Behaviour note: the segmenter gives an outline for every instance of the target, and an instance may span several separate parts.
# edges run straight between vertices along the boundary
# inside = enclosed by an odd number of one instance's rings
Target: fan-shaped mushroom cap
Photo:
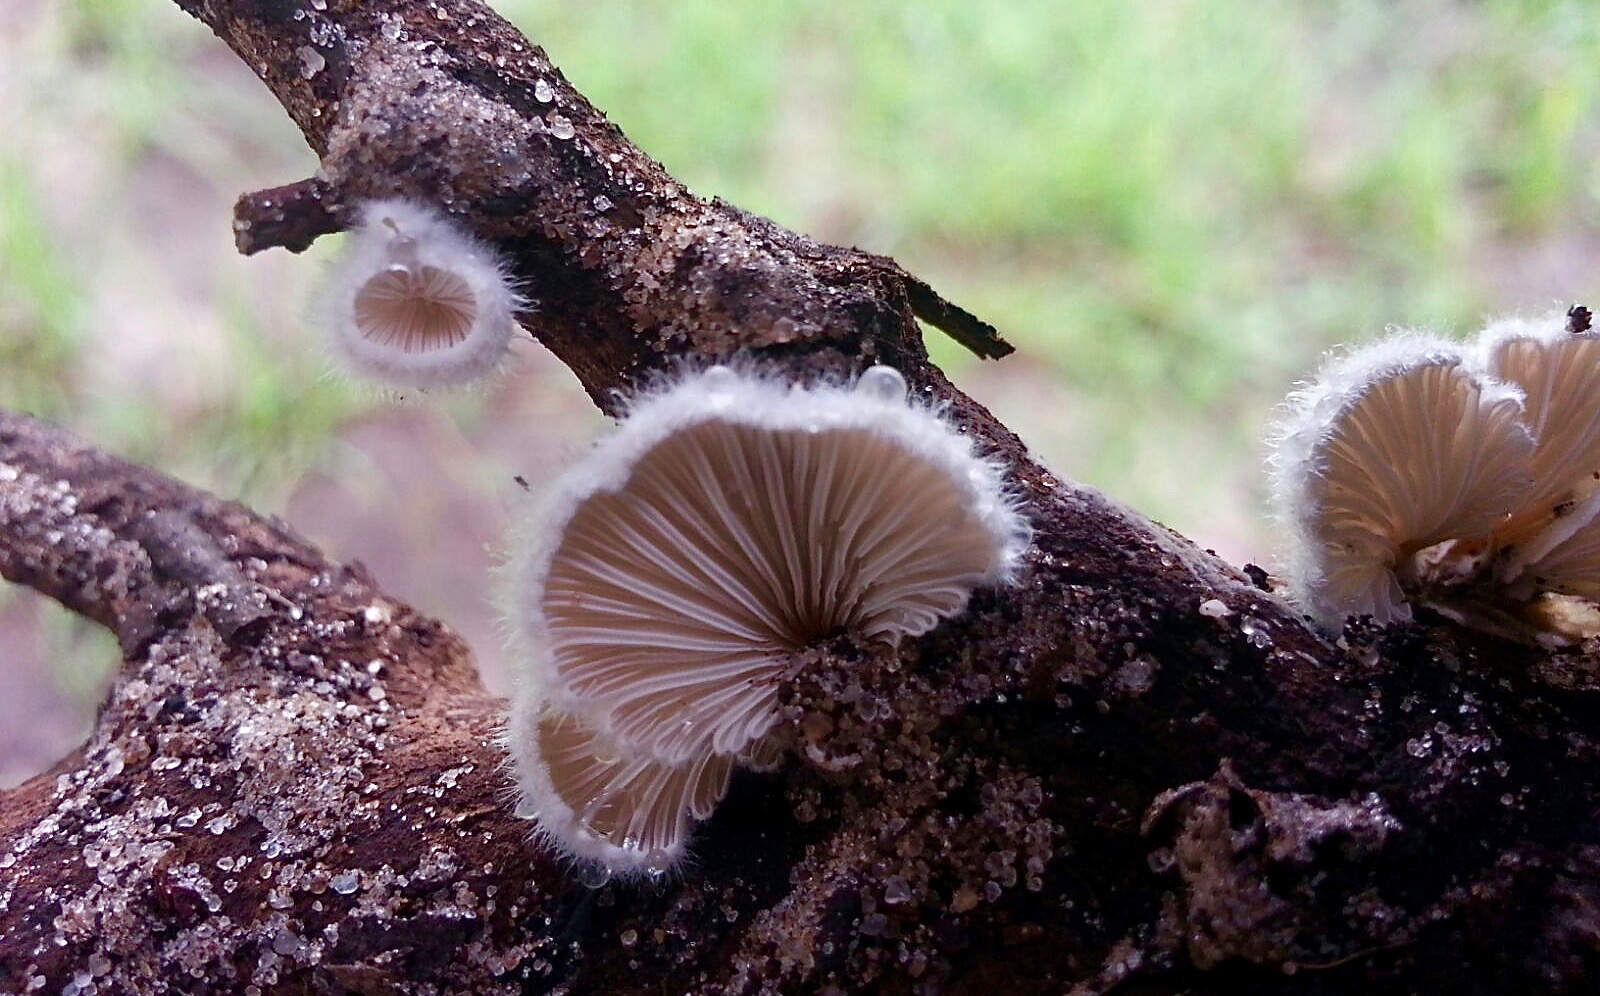
[[[530,729],[517,733],[534,739],[537,748],[517,754],[516,765],[520,791],[552,844],[571,856],[600,862],[613,872],[666,870],[680,860],[694,822],[707,818],[725,793],[736,759],[733,755],[704,753],[680,766],[667,765],[640,754],[627,752],[575,716],[547,709]]]
[[[1028,528],[1008,495],[1000,469],[932,410],[906,401],[903,379],[889,368],[873,368],[856,385],[803,385],[714,366],[635,402],[620,429],[559,485],[544,538],[513,579],[524,596],[517,623],[533,647],[518,707],[574,716],[639,769],[697,770],[711,756],[772,762],[762,738],[776,719],[777,676],[788,654],[836,630],[887,642],[926,632],[964,607],[973,588],[1010,579],[1027,544]],[[525,719],[512,744],[518,753],[544,750]]]
[[[1492,378],[1519,388],[1525,397],[1523,419],[1535,441],[1531,464],[1533,486],[1511,510],[1511,519],[1497,531],[1502,543],[1518,545],[1532,541],[1533,533],[1552,523],[1557,509],[1595,490],[1600,466],[1600,335],[1590,332],[1570,333],[1564,313],[1555,313],[1536,320],[1511,319],[1494,323],[1481,334],[1480,367]],[[1570,533],[1574,527],[1570,522],[1557,525]]]
[[[519,300],[493,251],[432,208],[400,200],[383,200],[366,204],[326,290],[325,312],[339,355],[357,373],[404,386],[426,387],[470,382],[492,372],[502,361],[515,328],[515,314]]]
[[[1381,623],[1410,616],[1395,570],[1418,551],[1447,540],[1486,538],[1529,487],[1533,440],[1520,421],[1521,403],[1517,390],[1473,375],[1452,343],[1418,335],[1402,335],[1328,363],[1316,381],[1291,397],[1273,456],[1275,498],[1296,544],[1289,570],[1297,596],[1310,613],[1326,626],[1337,626],[1350,616],[1369,615]]]

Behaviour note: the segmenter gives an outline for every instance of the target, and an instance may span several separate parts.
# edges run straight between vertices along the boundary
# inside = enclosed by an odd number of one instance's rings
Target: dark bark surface
[[[1593,993],[1600,967],[1600,672],[1587,651],[1548,655],[1429,621],[1324,640],[1261,584],[1139,516],[1034,464],[1019,441],[926,363],[918,316],[989,356],[1006,351],[996,334],[882,257],[821,244],[684,189],[573,91],[538,48],[471,0],[180,0],[260,74],[324,160],[317,178],[243,197],[236,225],[242,250],[303,246],[340,226],[363,197],[398,194],[439,203],[506,252],[533,301],[523,320],[609,410],[619,389],[685,358],[749,351],[805,377],[891,362],[1012,467],[1038,535],[1019,586],[978,596],[967,614],[891,655],[840,642],[797,658],[783,696],[789,760],[776,774],[743,776],[698,839],[694,866],[656,884],[597,883],[539,851],[512,812],[495,736],[504,710],[479,687],[468,650],[444,627],[387,598],[359,567],[332,564],[283,526],[106,455],[24,416],[0,415],[0,572],[112,628],[127,658],[88,742],[50,772],[0,797],[0,991],[767,993]]]

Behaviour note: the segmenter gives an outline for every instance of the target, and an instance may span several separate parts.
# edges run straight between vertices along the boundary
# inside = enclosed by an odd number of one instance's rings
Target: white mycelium
[[[519,299],[494,251],[433,208],[402,200],[382,200],[365,204],[325,291],[324,314],[340,357],[354,372],[401,387],[425,387],[464,384],[489,374],[502,362],[513,334]]]
[[[682,856],[691,828],[722,797],[735,764],[768,767],[777,760],[766,736],[775,720],[779,673],[789,654],[837,631],[886,643],[921,634],[963,609],[973,588],[1009,581],[1027,544],[1028,529],[1007,492],[1001,470],[931,408],[907,402],[904,381],[889,367],[872,368],[853,385],[801,385],[716,366],[637,399],[621,426],[559,484],[540,537],[512,578],[519,592],[516,624],[529,646],[509,739],[526,804],[557,846],[616,871],[668,868]]]

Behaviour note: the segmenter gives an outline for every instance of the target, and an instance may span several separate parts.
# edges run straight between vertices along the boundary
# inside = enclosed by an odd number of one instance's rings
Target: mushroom
[[[1012,580],[1030,534],[999,468],[933,408],[907,401],[903,378],[887,366],[869,369],[853,384],[798,385],[749,371],[712,366],[635,400],[621,427],[557,485],[541,534],[513,575],[519,594],[516,625],[528,645],[509,738],[520,781],[547,832],[571,852],[617,871],[666,866],[681,858],[691,827],[723,793],[734,762],[767,767],[777,760],[768,733],[777,718],[778,677],[790,654],[836,632],[887,644],[924,633],[964,608],[973,589]]]
[[[1600,465],[1600,336],[1593,332],[1571,333],[1564,314],[1556,313],[1539,320],[1506,320],[1487,327],[1480,342],[1481,364],[1486,375],[1519,388],[1525,396],[1523,420],[1536,440],[1531,469],[1535,484],[1500,532],[1512,543],[1554,517],[1556,507],[1596,490]]]
[[[392,199],[367,202],[324,291],[324,313],[340,358],[357,373],[401,386],[425,387],[462,384],[483,377],[498,367],[509,348],[520,300],[495,252],[436,210],[417,203]]]
[[[1470,371],[1456,347],[1445,340],[1405,333],[1326,364],[1316,380],[1291,396],[1273,452],[1274,498],[1294,542],[1289,569],[1292,590],[1303,606],[1324,626],[1339,627],[1348,616],[1370,616],[1379,623],[1410,617],[1402,581],[1416,581],[1419,570],[1469,570],[1491,543],[1494,530],[1531,487],[1534,440],[1523,423],[1520,391]]]
[[[1525,396],[1523,419],[1536,442],[1531,462],[1533,485],[1511,510],[1509,518],[1496,531],[1497,543],[1504,551],[1498,579],[1507,584],[1527,575],[1539,588],[1592,597],[1600,596],[1600,528],[1593,524],[1600,507],[1595,495],[1600,486],[1600,335],[1590,331],[1570,332],[1567,314],[1557,312],[1534,320],[1509,319],[1487,327],[1480,340],[1481,365],[1488,375],[1519,388]]]

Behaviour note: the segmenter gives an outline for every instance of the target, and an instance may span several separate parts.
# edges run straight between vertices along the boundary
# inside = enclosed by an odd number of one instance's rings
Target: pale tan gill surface
[[[466,281],[456,274],[436,267],[423,265],[401,266],[397,265],[366,280],[357,292],[354,303],[354,314],[359,331],[367,339],[414,354],[447,348],[463,342],[468,336],[477,313],[476,298]]]
[[[1370,614],[1382,622],[1400,613],[1403,596],[1392,572],[1401,557],[1445,540],[1487,536],[1529,484],[1528,465],[1532,443],[1513,400],[1482,403],[1480,386],[1454,362],[1422,365],[1375,383],[1342,414],[1329,438],[1318,446],[1317,459],[1322,467],[1318,537],[1323,546],[1325,598],[1347,615]]]
[[[970,499],[941,469],[868,430],[774,431],[709,421],[673,435],[641,459],[620,492],[594,495],[573,516],[551,566],[543,602],[553,662],[566,689],[609,714],[619,740],[674,763],[708,750],[726,753],[741,751],[770,726],[782,656],[836,629],[880,640],[924,632],[963,605],[969,592],[994,566],[996,541],[966,507]]]
[[[734,762],[732,756],[707,754],[680,767],[667,766],[636,755],[624,756],[598,737],[581,719],[548,711],[538,726],[539,749],[548,767],[551,783],[556,793],[588,832],[612,845],[646,853],[671,851],[685,840],[694,821],[707,818],[726,791]]]
[[[725,792],[735,762],[770,767],[779,758],[765,734],[776,718],[777,675],[788,654],[835,630],[882,641],[924,632],[963,606],[971,589],[996,573],[997,539],[971,509],[972,490],[948,471],[869,429],[767,429],[709,420],[674,433],[640,458],[619,490],[591,495],[574,512],[552,558],[540,604],[555,683],[565,694],[541,723],[539,737],[554,789],[587,830],[619,847],[674,852]]]
[[[1596,490],[1595,472],[1600,472],[1600,337],[1570,334],[1554,341],[1531,338],[1510,338],[1490,350],[1489,373],[1497,379],[1517,386],[1525,392],[1525,421],[1536,441],[1532,462],[1534,486],[1498,533],[1504,544],[1522,544],[1552,520],[1556,507]]]

